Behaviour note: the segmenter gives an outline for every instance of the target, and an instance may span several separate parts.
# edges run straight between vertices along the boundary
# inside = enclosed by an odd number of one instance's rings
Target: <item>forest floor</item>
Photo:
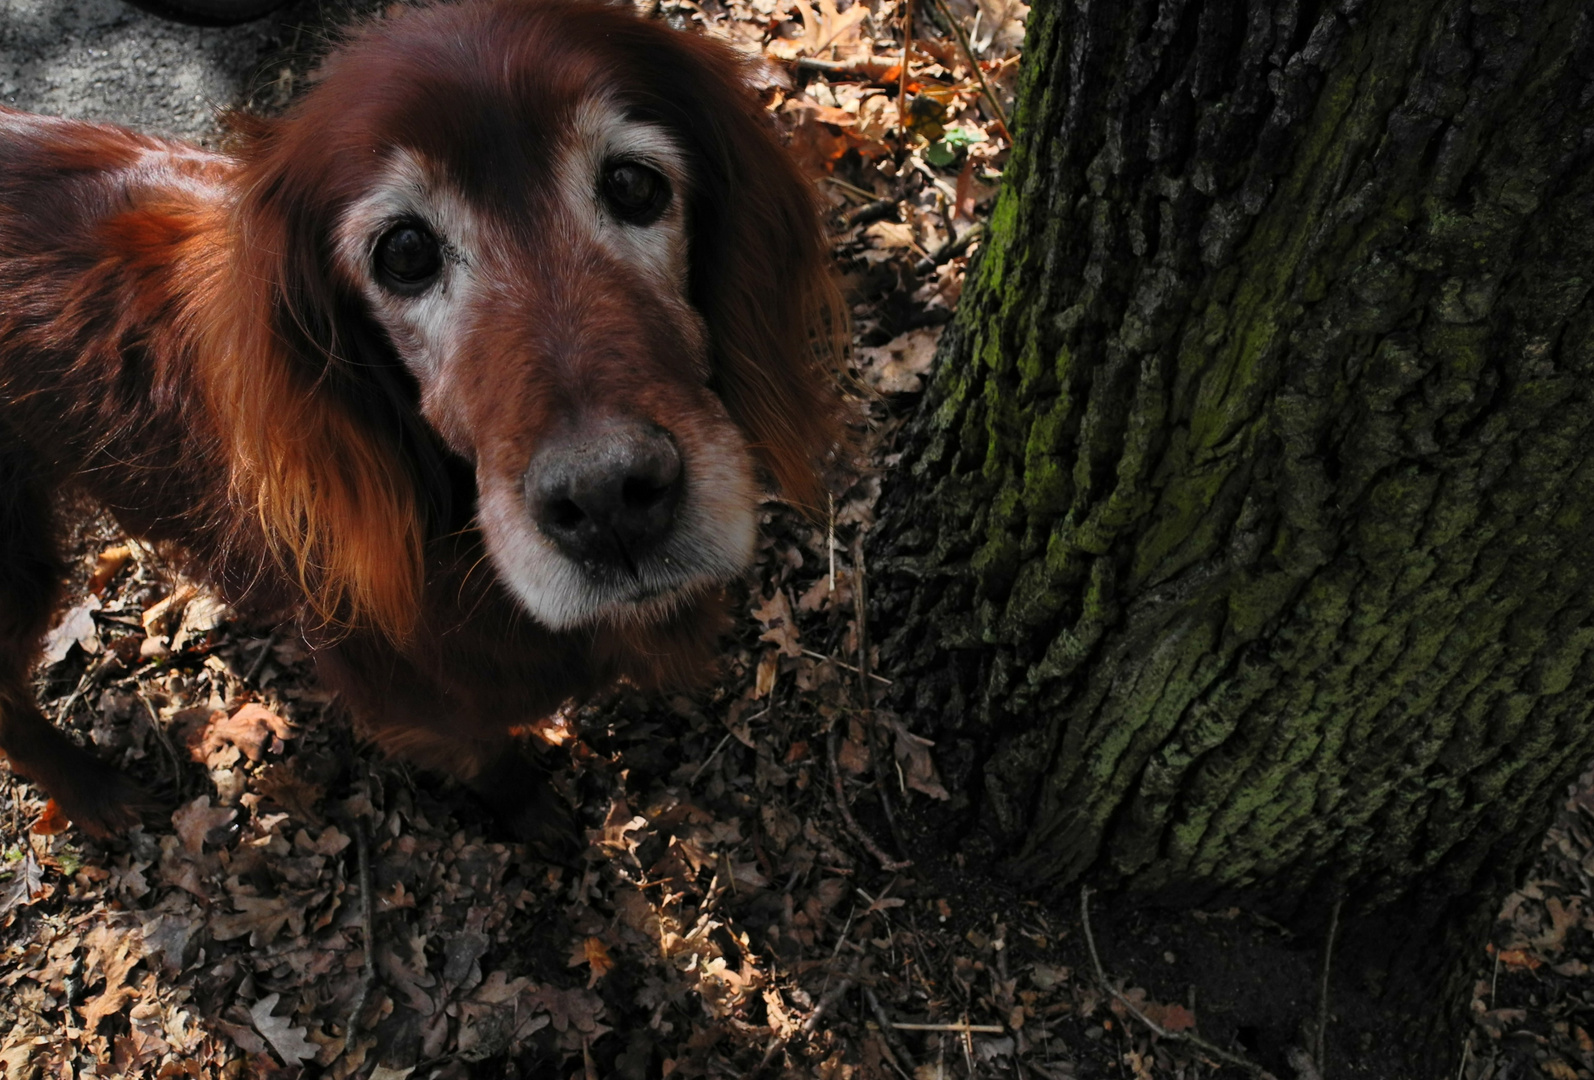
[[[854,308],[862,465],[837,469],[829,518],[816,522],[770,502],[757,568],[740,588],[741,618],[713,687],[655,699],[622,688],[533,725],[588,842],[574,864],[550,864],[499,834],[483,808],[454,784],[384,759],[359,742],[291,631],[236,624],[222,606],[92,514],[80,514],[68,610],[51,636],[36,685],[50,715],[165,799],[170,809],[124,839],[94,842],[59,820],[35,789],[0,771],[0,1074],[9,1077],[594,1077],[1041,1078],[1165,1080],[1248,1075],[1229,1058],[1256,1062],[1283,1077],[1315,1077],[1302,1024],[1316,1016],[1321,945],[1233,909],[1167,915],[1096,903],[1086,924],[1079,895],[1033,896],[998,878],[976,844],[930,829],[925,809],[947,798],[914,720],[876,706],[892,672],[875,670],[859,602],[861,538],[977,242],[1009,144],[952,25],[965,33],[998,100],[1010,102],[1025,10],[1013,0],[923,0],[905,126],[896,103],[902,44],[894,7],[777,0],[664,1],[657,16],[728,39],[770,60],[764,94],[830,202],[838,263]],[[1507,903],[1480,970],[1464,1078],[1594,1078],[1590,977],[1594,954],[1594,792],[1583,784],[1558,819],[1533,880]],[[370,3],[287,17],[250,101],[269,112],[301,85],[324,24]],[[1331,1005],[1328,1076],[1387,1076],[1375,1032]]]

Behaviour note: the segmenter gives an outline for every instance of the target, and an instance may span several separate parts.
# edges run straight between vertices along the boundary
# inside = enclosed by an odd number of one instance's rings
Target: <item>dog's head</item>
[[[831,283],[811,187],[789,161],[744,83],[745,63],[729,49],[594,2],[491,0],[407,11],[363,30],[331,57],[313,88],[285,117],[250,130],[243,141],[229,372],[222,378],[236,418],[235,473],[321,608],[402,632],[415,611],[430,443],[474,470],[477,522],[500,579],[534,618],[554,629],[655,619],[743,571],[753,552],[757,499],[771,481],[798,505],[818,503],[816,467],[834,440],[836,405],[825,359],[846,319]]]

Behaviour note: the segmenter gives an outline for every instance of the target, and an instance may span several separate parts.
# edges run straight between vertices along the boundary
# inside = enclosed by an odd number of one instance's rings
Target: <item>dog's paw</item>
[[[118,769],[85,753],[74,765],[72,776],[47,786],[58,812],[86,833],[99,838],[118,836],[142,823],[145,815],[161,808],[157,800]]]
[[[488,805],[499,824],[516,840],[527,845],[540,857],[551,862],[570,865],[577,861],[584,847],[576,821],[571,811],[554,789],[547,769],[528,755],[516,751],[504,755],[470,785]]]

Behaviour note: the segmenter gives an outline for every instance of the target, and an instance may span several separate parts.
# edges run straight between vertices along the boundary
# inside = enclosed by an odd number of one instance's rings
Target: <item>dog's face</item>
[[[413,12],[365,34],[335,58],[309,99],[272,134],[245,208],[279,230],[282,247],[314,249],[272,264],[283,338],[320,347],[357,402],[362,377],[392,379],[394,361],[415,390],[416,408],[440,441],[475,469],[478,526],[501,579],[534,618],[557,630],[601,622],[652,621],[744,570],[753,552],[757,498],[771,476],[806,497],[832,429],[833,406],[813,350],[814,318],[830,297],[809,188],[785,160],[738,81],[737,61],[726,51],[603,6],[503,1]]]

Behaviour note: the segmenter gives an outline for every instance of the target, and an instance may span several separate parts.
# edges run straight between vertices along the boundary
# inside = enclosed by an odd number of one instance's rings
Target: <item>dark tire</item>
[[[198,26],[223,26],[234,25],[258,19],[286,5],[291,0],[128,0],[132,5],[163,18]]]

